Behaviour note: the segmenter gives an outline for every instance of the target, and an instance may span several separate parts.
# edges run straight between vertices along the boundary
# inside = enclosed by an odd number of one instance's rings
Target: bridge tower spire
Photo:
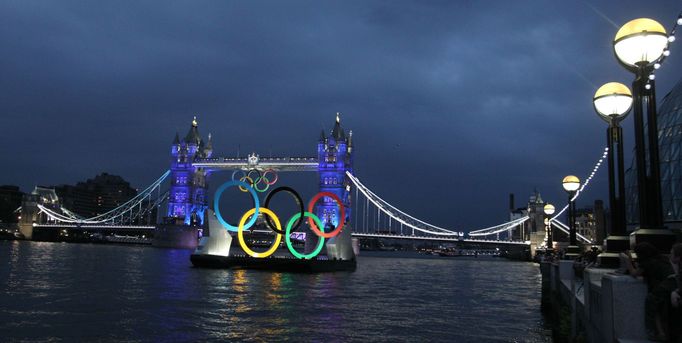
[[[323,130],[318,143],[319,177],[319,190],[322,192],[330,192],[337,195],[343,202],[346,218],[346,223],[350,223],[351,211],[351,204],[350,200],[351,190],[351,183],[346,176],[346,171],[353,172],[353,156],[350,146],[351,142],[350,137],[345,134],[340,122],[340,115],[337,111],[335,123],[329,136],[325,136]],[[340,222],[339,211],[335,202],[326,202],[323,200],[318,203],[315,212],[325,226],[330,225],[336,226]]]
[[[171,185],[169,195],[167,217],[174,223],[188,225],[203,225],[205,211],[207,207],[206,195],[207,191],[206,173],[203,169],[192,166],[193,159],[210,157],[212,153],[212,144],[210,136],[206,145],[198,132],[198,123],[195,115],[192,121],[190,129],[184,139],[180,140],[177,132],[171,147],[171,164],[170,169]]]

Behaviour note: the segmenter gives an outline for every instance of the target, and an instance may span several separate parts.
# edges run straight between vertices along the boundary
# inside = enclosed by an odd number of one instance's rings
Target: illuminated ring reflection
[[[245,224],[245,229],[247,229],[254,225],[256,221],[260,204],[257,193],[252,189],[245,183],[241,181],[237,181],[233,181],[229,181],[221,185],[216,191],[214,197],[214,209],[217,219],[228,231],[239,232],[239,227],[231,225],[225,221],[220,212],[219,200],[224,190],[230,187],[240,187],[238,188],[246,187],[247,191],[251,193],[254,205],[255,213],[253,217],[249,222]]]
[[[286,186],[282,186],[275,189],[268,193],[265,199],[264,203],[264,207],[269,208],[270,201],[274,195],[280,192],[284,192],[288,193],[292,196],[299,207],[301,212],[297,213],[299,219],[305,212],[303,201],[298,193],[292,188]],[[265,217],[266,224],[269,228],[277,233],[284,234],[283,230],[278,231],[273,223],[269,217]],[[298,230],[302,221],[300,218],[293,229],[294,231]]]
[[[258,217],[257,212],[259,211],[273,219],[277,228],[281,231],[281,224],[278,217],[270,210],[266,208],[260,208],[254,207],[243,215],[239,223],[238,230],[238,239],[241,247],[248,255],[257,258],[264,258],[273,254],[279,246],[282,236],[281,234],[277,233],[274,241],[271,247],[264,252],[255,252],[248,247],[243,236],[245,222],[250,216],[253,222]]]
[[[298,220],[299,225],[301,221],[301,213],[296,213],[288,222],[286,228],[285,237],[285,241],[288,248],[292,255],[300,259],[309,259],[313,258],[319,254],[322,249],[324,245],[324,237],[318,235],[318,242],[317,246],[314,251],[308,254],[301,254],[295,250],[291,241],[290,235],[292,227],[294,221]],[[304,216],[310,218],[315,221],[320,228],[324,229],[322,224],[319,218],[315,214],[308,212],[304,212]]]
[[[316,226],[311,217],[308,217],[308,222],[312,231],[317,235],[326,238],[331,238],[336,236],[341,230],[345,222],[345,210],[343,204],[341,200],[336,194],[329,192],[320,192],[311,199],[308,206],[308,212],[313,213],[314,206],[317,201],[322,197],[326,196],[331,198],[338,203],[339,211],[339,222],[337,226],[334,230],[329,233],[325,233]]]

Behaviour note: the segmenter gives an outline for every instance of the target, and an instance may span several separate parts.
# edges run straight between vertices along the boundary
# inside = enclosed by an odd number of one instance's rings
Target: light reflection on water
[[[0,276],[0,330],[6,339],[21,341],[141,341],[202,341],[209,340],[318,342],[381,341],[506,342],[510,341],[541,342],[550,341],[543,331],[540,310],[540,280],[538,266],[531,264],[482,259],[402,258],[360,257],[357,271],[353,273],[294,274],[239,270],[207,270],[191,268],[188,251],[155,249],[146,247],[1,241],[0,249]]]

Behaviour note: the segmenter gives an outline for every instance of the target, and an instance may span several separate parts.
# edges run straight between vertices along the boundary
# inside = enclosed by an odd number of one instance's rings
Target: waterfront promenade
[[[580,273],[575,273],[573,260],[563,260],[555,262],[541,262],[543,308],[554,323],[557,330],[556,335],[568,340],[574,337],[577,341],[598,342],[647,342],[647,336],[644,324],[644,304],[647,293],[646,283],[629,275],[617,273],[616,269],[600,268],[587,268]]]

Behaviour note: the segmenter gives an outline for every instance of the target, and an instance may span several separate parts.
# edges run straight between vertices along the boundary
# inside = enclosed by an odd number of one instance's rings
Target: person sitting
[[[670,315],[668,323],[669,341],[672,342],[682,342],[682,328],[680,324],[682,321],[682,302],[680,295],[682,288],[682,276],[680,273],[680,265],[682,261],[682,243],[678,243],[672,246],[670,257],[670,262],[675,274],[673,285],[673,289],[670,293]]]
[[[645,242],[640,242],[633,248],[637,256],[637,268],[632,261],[632,257],[628,251],[626,255],[628,273],[634,277],[642,276],[647,284],[648,292],[645,303],[645,325],[649,339],[656,341],[667,341],[666,327],[669,299],[670,295],[669,282],[665,282],[668,278],[674,272],[671,266],[652,244]]]

